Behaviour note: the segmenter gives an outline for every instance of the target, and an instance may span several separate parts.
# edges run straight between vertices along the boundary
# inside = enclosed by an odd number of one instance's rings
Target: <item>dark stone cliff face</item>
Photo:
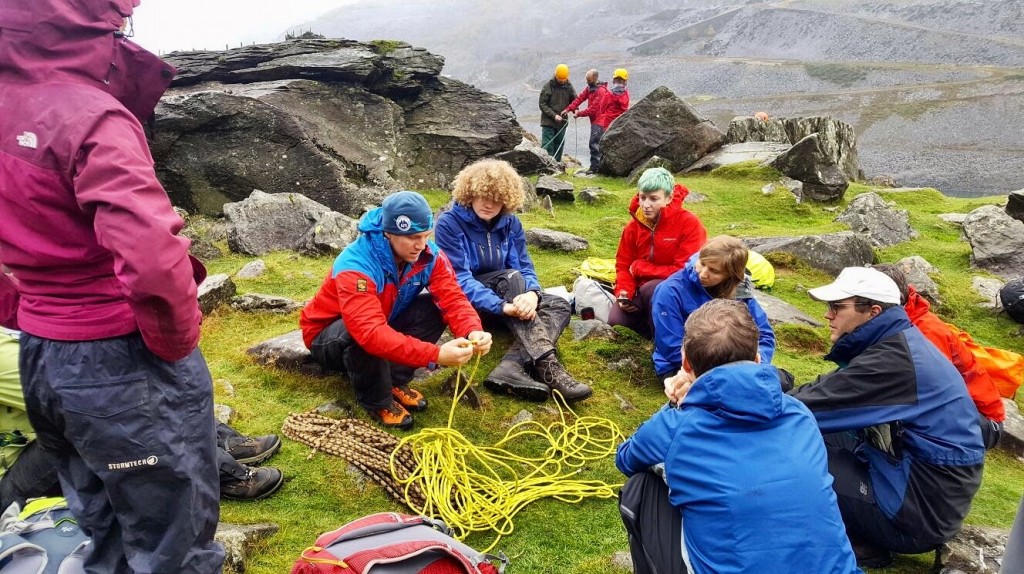
[[[476,159],[513,149],[521,140],[521,129],[507,100],[440,75],[444,58],[404,43],[311,39],[245,47],[227,51],[173,54],[165,59],[180,69],[177,77],[158,107],[152,149],[158,173],[174,204],[193,212],[219,214],[224,203],[246,198],[255,188],[270,193],[297,192],[353,217],[387,191],[402,188],[433,188],[446,186],[462,167]]]

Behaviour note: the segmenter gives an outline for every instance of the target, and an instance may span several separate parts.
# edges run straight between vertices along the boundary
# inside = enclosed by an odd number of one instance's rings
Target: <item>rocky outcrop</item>
[[[937,284],[931,279],[930,275],[939,271],[939,270],[922,257],[916,255],[900,259],[895,265],[904,273],[908,284],[912,285],[916,291],[933,303],[939,303],[939,290]]]
[[[317,374],[322,372],[312,357],[310,352],[304,345],[301,330],[295,330],[268,340],[251,347],[247,352],[260,364],[288,370]]]
[[[986,205],[971,211],[963,223],[964,233],[972,247],[972,262],[975,266],[988,270],[1008,280],[1024,274],[1024,223],[1011,217],[1002,209],[994,205]]]
[[[764,311],[772,325],[783,324],[787,324],[804,325],[814,327],[821,327],[822,323],[798,309],[794,306],[778,298],[758,290],[754,290],[752,294]]]
[[[1008,215],[1016,220],[1024,222],[1024,189],[1009,192],[1005,209],[1005,210]]]
[[[203,315],[207,315],[220,305],[228,303],[235,294],[237,289],[235,284],[227,274],[215,274],[206,277],[202,284],[198,286],[197,294],[199,306]]]
[[[1000,565],[1007,541],[1009,533],[1006,529],[969,525],[964,525],[954,538],[944,545],[942,553],[942,560],[944,567],[941,573],[948,574],[979,574],[1000,572]]]
[[[830,163],[836,165],[849,181],[861,178],[855,131],[848,123],[828,116],[815,116],[813,117],[775,118],[764,121],[750,117],[742,117],[733,119],[728,128],[727,143],[757,142],[773,142],[794,145],[810,135],[817,134],[822,156]]]
[[[1018,457],[1024,457],[1024,420],[1015,402],[1010,399],[1002,399],[1006,416],[1004,423],[1004,432],[998,444],[998,447]]]
[[[522,175],[543,174],[553,174],[561,171],[559,164],[540,146],[528,138],[523,138],[520,144],[510,151],[501,152],[493,157],[497,159],[507,161]]]
[[[630,185],[636,185],[644,171],[652,168],[661,167],[672,171],[673,166],[672,162],[656,155],[650,157],[633,169],[628,177]]]
[[[763,142],[747,142],[726,144],[717,150],[706,155],[686,168],[683,172],[708,171],[727,165],[748,161],[770,162],[791,148],[791,144],[768,141]]]
[[[869,192],[860,195],[853,199],[847,208],[836,220],[846,224],[855,232],[866,234],[870,238],[873,245],[878,247],[891,246],[908,240],[917,237],[918,233],[910,227],[908,210],[895,209],[887,203],[877,193]]]
[[[873,250],[868,238],[853,232],[839,232],[828,234],[791,237],[761,238],[743,238],[749,247],[764,255],[771,253],[786,253],[805,261],[811,266],[837,276],[843,268],[853,266],[863,266],[873,262]]]
[[[247,294],[233,297],[230,302],[232,308],[240,311],[251,312],[264,312],[282,314],[287,314],[302,308],[303,304],[285,297],[256,293],[249,293]]]
[[[152,149],[159,176],[174,203],[193,213],[219,214],[223,204],[245,198],[252,189],[300,193],[349,216],[359,216],[369,190],[444,187],[467,162],[513,149],[522,139],[522,132],[506,99],[441,76],[444,58],[400,42],[363,43],[345,40],[311,39],[245,47],[221,52],[181,52],[167,58],[180,72],[158,108]]]
[[[786,176],[803,183],[801,197],[812,201],[827,202],[837,201],[842,198],[849,184],[848,177],[832,159],[828,157],[822,144],[823,140],[818,134],[811,134],[794,144],[791,148],[767,164]]]
[[[601,140],[602,161],[599,169],[601,173],[620,177],[629,174],[633,169],[652,156],[657,155],[671,162],[673,172],[681,170],[724,143],[725,136],[710,120],[702,116],[691,106],[662,85],[651,92],[613,122]]]
[[[332,211],[326,206],[296,193],[268,194],[255,189],[245,201],[227,203],[223,207],[229,225],[227,237],[229,249],[234,252],[252,255],[260,255],[276,250],[294,250],[313,255],[337,253],[355,239],[358,233],[356,220]]]
[[[538,196],[546,196],[554,200],[575,202],[574,186],[572,184],[550,176],[541,176],[538,180],[535,187],[535,191]]]
[[[572,252],[586,250],[589,246],[588,240],[569,233],[536,227],[526,230],[525,235],[527,244],[535,246],[544,249],[566,252]]]
[[[1005,282],[996,279],[978,276],[972,276],[972,290],[983,298],[983,302],[978,305],[981,307],[994,310],[1003,308],[999,298],[999,293]]]
[[[246,572],[249,554],[260,541],[277,533],[279,529],[278,524],[268,523],[240,525],[225,523],[218,523],[214,539],[223,546],[225,553],[224,570],[225,574],[241,574]]]

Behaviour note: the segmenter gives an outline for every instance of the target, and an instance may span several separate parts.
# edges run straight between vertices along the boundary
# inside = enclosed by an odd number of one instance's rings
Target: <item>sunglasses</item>
[[[849,307],[858,307],[869,306],[872,304],[866,303],[857,302],[841,304],[835,302],[826,302],[828,308],[830,312],[834,314],[838,313],[841,309]]]

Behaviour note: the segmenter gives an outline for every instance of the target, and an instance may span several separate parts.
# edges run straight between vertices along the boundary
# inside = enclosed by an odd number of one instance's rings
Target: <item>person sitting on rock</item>
[[[980,415],[979,419],[986,448],[993,448],[998,442],[1002,434],[1005,411],[998,389],[985,368],[976,361],[974,355],[942,319],[930,311],[930,304],[907,281],[905,274],[894,264],[878,264],[871,266],[892,279],[900,290],[901,302],[912,324],[947,357],[958,370]]]
[[[859,574],[831,485],[825,448],[812,414],[801,402],[782,393],[779,370],[758,360],[759,332],[744,304],[733,300],[714,298],[693,312],[686,321],[682,373],[665,384],[670,403],[657,412],[617,449],[616,466],[629,477],[620,494],[620,509],[628,534],[636,574],[687,572],[698,574],[726,572]]]
[[[450,261],[429,238],[433,227],[433,212],[424,197],[412,191],[399,191],[385,198],[381,206],[370,211],[359,222],[360,235],[339,254],[316,295],[303,308],[300,319],[303,340],[316,362],[327,370],[347,372],[358,403],[382,426],[409,430],[414,422],[409,410],[420,411],[428,406],[422,393],[408,386],[417,367],[458,366],[467,363],[474,354],[489,352],[492,336],[483,330],[479,317],[459,287]],[[436,344],[448,324],[456,338],[440,345]]]
[[[485,386],[496,392],[513,394],[527,399],[544,400],[551,393],[557,393],[568,403],[584,400],[593,393],[588,385],[578,382],[567,372],[556,356],[556,341],[569,323],[571,312],[569,303],[562,297],[543,293],[527,248],[522,224],[514,212],[522,206],[524,199],[521,178],[512,166],[505,161],[484,159],[465,168],[455,177],[452,208],[440,215],[435,234],[437,243],[452,263],[460,286],[474,307],[485,319],[492,318],[504,324],[512,334],[514,342],[497,366],[484,380]]]
[[[789,392],[812,411],[824,436],[839,507],[860,566],[880,568],[891,562],[891,552],[912,554],[926,552],[950,540],[960,528],[981,482],[985,451],[976,408],[955,366],[913,325],[901,304],[899,288],[889,277],[874,268],[846,267],[833,283],[807,291],[813,299],[825,302],[833,346],[825,358],[836,363],[839,368]]]
[[[749,251],[740,239],[722,234],[711,239],[679,270],[660,283],[655,290],[651,303],[654,329],[655,348],[653,358],[656,374],[662,379],[676,374],[682,366],[680,352],[686,334],[685,325],[688,316],[705,303],[713,299],[737,299],[744,303],[759,330],[759,351],[762,362],[770,363],[774,357],[775,336],[766,314],[753,296],[753,286],[744,273]]]
[[[55,452],[41,447],[31,426],[26,412],[18,364],[19,355],[18,332],[0,328],[0,512],[16,502],[23,508],[28,499],[52,496],[61,496],[62,492],[57,472],[59,458]],[[283,475],[279,469],[271,467],[252,467],[263,462],[279,450],[281,442],[277,435],[246,437],[225,424],[218,424],[217,431],[218,459],[221,498],[236,500],[252,500],[265,498],[278,491],[283,483]]]
[[[651,322],[651,298],[655,288],[661,281],[684,266],[689,258],[703,246],[707,236],[706,230],[697,216],[681,206],[689,191],[686,187],[675,182],[672,175],[666,168],[645,169],[638,181],[638,193],[631,201],[628,209],[631,219],[623,229],[616,255],[616,273],[614,291],[618,301],[610,311],[608,324],[625,326],[649,339],[654,331]]]

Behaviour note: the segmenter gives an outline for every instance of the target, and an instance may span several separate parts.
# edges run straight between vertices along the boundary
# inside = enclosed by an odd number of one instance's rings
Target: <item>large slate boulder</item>
[[[444,58],[399,42],[363,43],[345,40],[311,39],[244,47],[225,51],[177,53],[167,58],[180,72],[158,108],[155,135],[151,146],[159,176],[174,203],[194,213],[217,214],[225,203],[245,198],[252,189],[300,193],[351,217],[359,216],[367,189],[443,188],[466,163],[515,148],[523,134],[506,99],[441,76]]]
[[[301,330],[297,329],[287,333],[260,343],[248,349],[247,353],[253,357],[260,364],[282,369],[316,374],[322,372],[304,343]]]
[[[805,261],[811,266],[837,276],[842,269],[852,266],[863,266],[873,262],[874,255],[870,241],[863,235],[848,231],[820,235],[774,238],[744,238],[750,248],[765,256],[771,253],[786,253]]]
[[[677,96],[667,87],[661,86],[651,92],[613,122],[601,140],[602,161],[599,167],[600,173],[616,176],[625,176],[653,154],[671,162],[673,172],[681,170],[724,143],[725,135],[708,119],[702,116],[689,104]]]
[[[848,180],[861,179],[855,131],[849,123],[827,116],[814,116],[812,117],[774,118],[764,121],[750,117],[742,117],[733,119],[728,128],[727,139],[728,143],[756,142],[775,142],[794,145],[813,133],[818,135],[822,154],[832,163],[838,166]]]
[[[573,184],[550,176],[541,176],[536,183],[535,190],[536,194],[541,197],[545,196],[549,197],[553,200],[566,201],[575,201],[575,188]]]
[[[823,140],[818,134],[811,134],[796,143],[787,151],[781,154],[767,164],[786,176],[802,182],[802,197],[813,201],[830,202],[841,199],[849,184],[849,179],[836,163],[827,154],[822,144]]]
[[[1006,279],[1011,279],[1024,275],[1024,223],[1011,217],[1002,209],[994,205],[986,205],[971,211],[963,222],[964,233],[972,247],[972,262],[975,266],[985,269]]]
[[[197,287],[197,296],[200,309],[203,315],[207,315],[220,305],[228,303],[235,295],[237,291],[237,287],[227,274],[214,274],[206,277],[202,283]]]
[[[227,238],[229,249],[234,252],[257,256],[276,250],[299,250],[311,253],[337,253],[357,236],[357,221],[332,211],[327,207],[297,193],[268,194],[255,189],[246,200],[228,203],[223,206],[229,226]]]
[[[1016,404],[1013,400],[1004,398],[1002,401],[1006,415],[1004,423],[1004,432],[998,444],[998,447],[1018,457],[1024,457],[1024,420]]]
[[[870,239],[873,245],[879,247],[894,245],[908,240],[917,237],[918,233],[910,227],[908,210],[895,209],[887,203],[877,193],[869,192],[857,196],[850,203],[847,208],[836,220],[846,224],[855,232],[866,234]]]
[[[931,279],[930,275],[939,271],[937,268],[930,264],[927,260],[920,256],[914,255],[899,260],[896,265],[904,274],[908,283],[913,286],[917,292],[933,303],[939,303],[939,290],[937,284]]]
[[[804,325],[814,327],[821,327],[822,323],[781,299],[770,295],[761,291],[755,290],[752,294],[764,311],[772,325],[783,324],[787,324]]]

